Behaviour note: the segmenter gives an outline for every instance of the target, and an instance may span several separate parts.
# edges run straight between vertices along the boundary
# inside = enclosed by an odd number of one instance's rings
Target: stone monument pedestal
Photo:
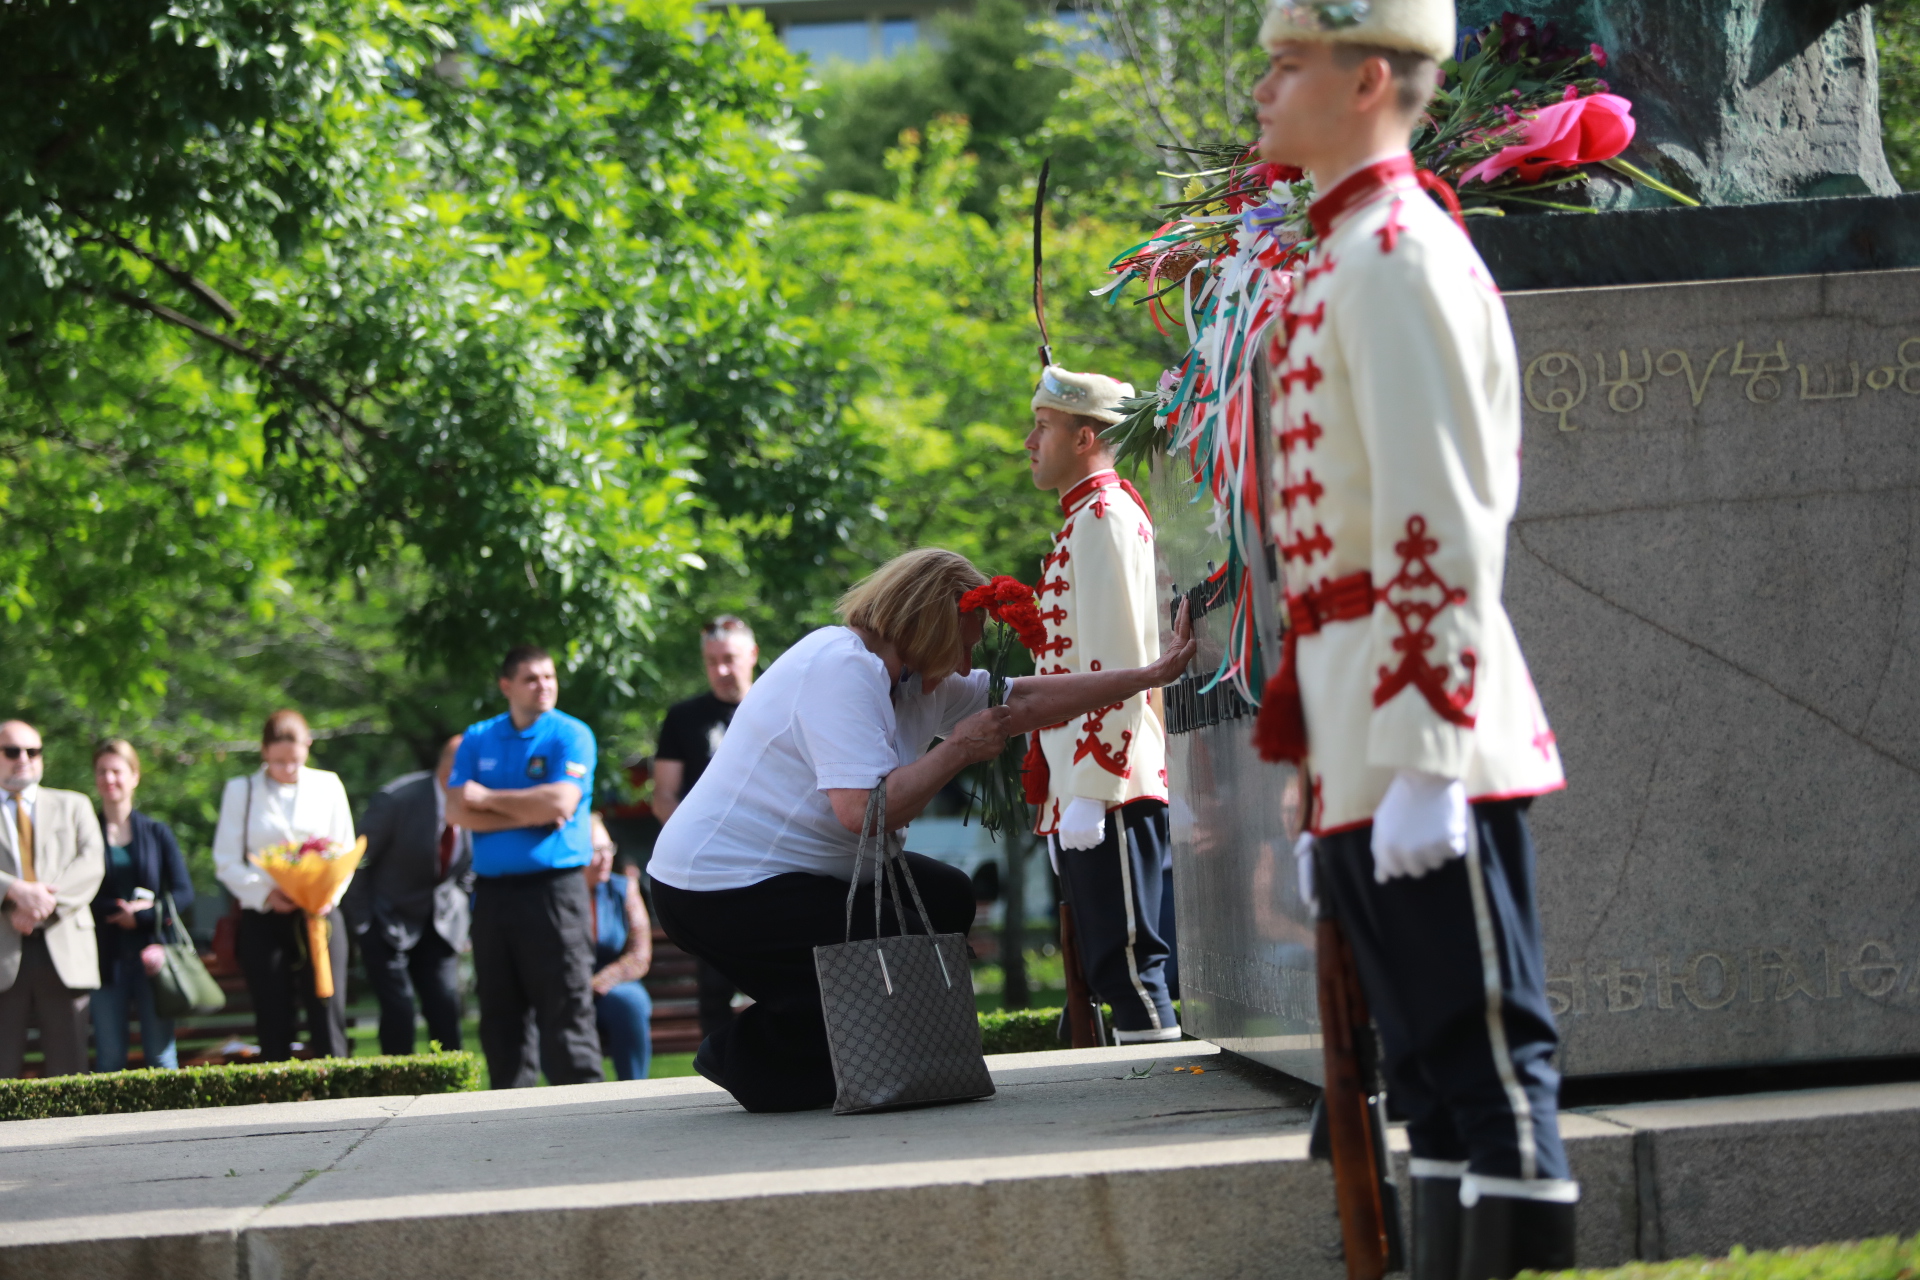
[[[1509,292],[1525,392],[1522,497],[1510,544],[1505,598],[1566,763],[1569,788],[1533,805],[1552,1001],[1563,1031],[1562,1070],[1577,1077],[1920,1054],[1920,327],[1920,246],[1902,224],[1916,197],[1767,206],[1750,214],[1756,227],[1832,213],[1890,270]],[[1311,927],[1292,880],[1290,772],[1257,761],[1249,723],[1227,709],[1170,738],[1184,1025],[1195,1034],[1309,1080],[1320,1076]],[[1557,263],[1615,275],[1635,262],[1594,248],[1631,245],[1634,219],[1662,222],[1642,267],[1673,271],[1689,225],[1714,224],[1700,260],[1724,275],[1802,261],[1759,236],[1735,243],[1742,210],[1522,218],[1475,233],[1501,281],[1550,279]],[[1196,584],[1224,554],[1187,486],[1161,467],[1152,486],[1166,584]],[[1201,617],[1201,669],[1212,670],[1221,618]]]

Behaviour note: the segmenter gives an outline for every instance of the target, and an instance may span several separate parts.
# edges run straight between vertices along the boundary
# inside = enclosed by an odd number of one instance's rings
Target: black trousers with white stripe
[[[1063,850],[1053,836],[1063,895],[1070,906],[1083,969],[1096,997],[1112,1008],[1114,1029],[1123,1032],[1156,1030],[1177,1025],[1164,975],[1171,945],[1160,934],[1163,875],[1171,851],[1167,804],[1160,800],[1137,800],[1108,815],[1105,837],[1100,845],[1088,850]]]
[[[1321,838],[1319,895],[1329,894],[1352,951],[1381,1041],[1391,1107],[1408,1119],[1412,1155],[1443,1161],[1467,1161],[1471,1172],[1505,1178],[1567,1178],[1569,1172],[1557,1125],[1559,1077],[1551,1062],[1558,1040],[1545,992],[1545,965],[1535,894],[1535,852],[1525,815],[1527,800],[1485,803],[1473,806],[1477,850],[1417,879],[1399,878],[1375,884],[1370,825]]]

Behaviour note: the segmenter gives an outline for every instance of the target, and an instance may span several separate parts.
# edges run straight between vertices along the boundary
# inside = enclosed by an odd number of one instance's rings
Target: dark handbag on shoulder
[[[989,1097],[996,1089],[984,1062],[965,937],[959,933],[932,934],[930,919],[903,855],[893,849],[886,825],[885,779],[870,794],[847,901],[846,942],[813,949],[836,1084],[835,1114],[849,1114]],[[883,880],[892,899],[902,935],[852,942],[852,916],[869,839],[877,845],[874,872],[875,933],[881,930]],[[924,932],[909,935],[897,879],[904,879]]]
[[[169,892],[163,892],[158,909],[165,911],[158,925],[156,941],[163,951],[163,962],[159,971],[149,976],[155,1007],[160,1016],[173,1020],[191,1014],[212,1014],[225,1008],[226,996],[201,959],[191,937],[181,922]]]

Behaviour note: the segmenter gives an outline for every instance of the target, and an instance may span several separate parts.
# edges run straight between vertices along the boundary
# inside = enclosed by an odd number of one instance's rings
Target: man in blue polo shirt
[[[473,868],[477,878],[471,932],[480,1015],[480,1038],[494,1088],[534,1086],[542,1069],[552,1085],[580,1083],[604,1079],[591,986],[594,926],[589,894],[581,869],[591,860],[590,805],[597,748],[594,735],[584,723],[555,709],[559,686],[552,657],[535,646],[516,646],[504,658],[498,678],[509,712],[468,727],[456,757],[447,792],[447,821],[473,831]]]

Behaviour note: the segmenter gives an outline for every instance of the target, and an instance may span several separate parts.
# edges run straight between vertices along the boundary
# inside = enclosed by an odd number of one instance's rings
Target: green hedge
[[[480,1058],[468,1052],[440,1052],[405,1056],[322,1059],[164,1069],[147,1069],[46,1078],[0,1080],[0,1121],[212,1107],[334,1098],[410,1095],[470,1091],[480,1087]]]
[[[1643,1262],[1610,1269],[1597,1269],[1560,1273],[1581,1280],[1908,1280],[1920,1274],[1920,1235],[1906,1239],[1890,1237],[1775,1251],[1750,1251],[1737,1247],[1724,1259],[1689,1258],[1667,1262]]]
[[[978,1013],[984,1050],[986,1054],[1031,1052],[1062,1049],[1070,1047],[1058,1039],[1057,1031],[1062,1009],[1056,1007],[984,1012]],[[1102,1006],[1103,1017],[1111,1019],[1111,1010]],[[1175,1001],[1173,1005],[1177,1017],[1181,1010],[1181,1002]]]
[[[984,1051],[988,1054],[1031,1052],[1066,1048],[1057,1037],[1057,1028],[1062,1012],[1061,1008],[1031,1008],[1027,1009],[984,1012],[978,1014]]]

